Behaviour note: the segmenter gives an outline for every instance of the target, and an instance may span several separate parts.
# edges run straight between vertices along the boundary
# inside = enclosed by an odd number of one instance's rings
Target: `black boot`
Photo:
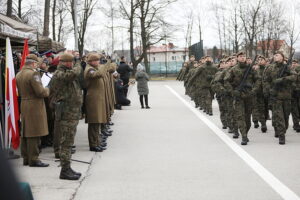
[[[294,125],[294,130],[299,133],[300,131],[300,125],[299,124],[295,124],[297,125]]]
[[[242,137],[242,140],[241,145],[247,145],[247,144],[249,141],[250,140],[246,137]]]
[[[102,152],[104,150],[102,148],[98,147],[90,147],[90,151],[98,152]]]
[[[266,123],[262,123],[261,131],[264,133],[268,130],[267,129]]]
[[[223,127],[223,129],[227,129],[227,126],[223,125],[222,129]]]
[[[74,171],[70,166],[71,171],[76,175],[80,177],[81,177],[82,174],[79,172]]]
[[[233,138],[235,139],[239,138],[239,134],[237,130],[235,133],[234,131]]]
[[[74,173],[70,167],[68,168],[62,168],[60,174],[59,178],[61,179],[68,180],[77,180],[81,177],[80,176]]]
[[[285,135],[280,135],[279,138],[279,143],[280,145],[284,145],[285,143]]]
[[[258,121],[254,121],[254,128],[258,128],[259,126],[259,125]]]

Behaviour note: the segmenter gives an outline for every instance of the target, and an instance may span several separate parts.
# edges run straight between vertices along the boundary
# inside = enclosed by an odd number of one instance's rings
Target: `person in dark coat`
[[[130,67],[129,66],[126,62],[126,60],[124,56],[122,56],[121,59],[119,66],[117,70],[117,71],[120,75],[120,79],[122,80],[124,85],[127,85],[129,83],[130,73],[131,72],[134,70]],[[126,89],[124,89],[125,96],[127,97],[128,89],[127,87]]]
[[[140,97],[141,108],[143,109],[145,108],[144,106],[143,97],[145,100],[146,109],[150,109],[149,105],[148,104],[148,98],[149,90],[148,85],[149,77],[147,73],[146,74],[145,69],[143,65],[139,64],[137,68],[137,72],[135,76],[135,78],[137,82],[137,87],[138,93]]]
[[[131,102],[125,95],[125,89],[127,89],[127,91],[130,84],[129,82],[127,85],[124,85],[123,81],[119,78],[119,74],[116,72],[112,75],[114,75],[115,81],[115,88],[116,94],[115,92],[116,98],[116,106],[115,104],[116,109],[120,109],[121,111],[122,106],[129,106]]]

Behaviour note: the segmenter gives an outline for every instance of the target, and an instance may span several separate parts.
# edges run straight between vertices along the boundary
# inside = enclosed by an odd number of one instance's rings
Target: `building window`
[[[172,60],[175,61],[176,61],[176,56],[172,56]]]
[[[155,57],[153,57],[153,62],[155,62]]]

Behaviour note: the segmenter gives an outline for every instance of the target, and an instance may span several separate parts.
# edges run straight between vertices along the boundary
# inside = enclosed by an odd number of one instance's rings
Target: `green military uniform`
[[[230,69],[226,75],[224,79],[225,86],[227,90],[231,93],[234,98],[234,103],[235,117],[237,121],[238,129],[240,130],[242,137],[242,145],[246,145],[249,140],[247,136],[251,125],[252,100],[252,98],[257,90],[257,86],[254,85],[255,82],[257,82],[255,74],[252,70],[246,78],[245,85],[248,87],[244,87],[242,92],[237,89],[243,79],[245,71],[250,67],[245,63],[240,63],[240,62]]]
[[[297,77],[289,68],[285,70],[282,77],[277,76],[284,70],[284,63],[275,63],[266,68],[263,79],[264,85],[264,95],[272,100],[272,124],[275,130],[275,137],[279,137],[279,144],[285,144],[285,134],[288,127],[289,121],[289,117],[291,109],[291,88],[292,82],[296,81]]]
[[[54,74],[52,79],[50,83],[50,89],[51,101],[54,105],[55,109],[55,118],[57,125],[59,129],[60,137],[60,158],[61,162],[62,170],[70,169],[71,149],[73,144],[77,126],[81,117],[82,94],[80,85],[79,81],[79,77],[81,73],[81,69],[80,62],[76,62],[75,66],[73,68],[69,68],[61,64],[58,66],[57,70]],[[71,57],[73,56],[64,54],[60,59],[67,59],[60,61],[70,62]]]
[[[268,115],[268,102],[266,98],[264,97],[263,93],[263,89],[262,78],[264,74],[265,68],[265,66],[261,65],[255,70],[256,76],[260,77],[261,78],[257,79],[258,83],[256,83],[258,86],[257,94],[254,97],[254,101],[256,106],[253,107],[253,121],[256,123],[258,120],[261,124],[261,130],[262,132],[266,132],[267,130],[266,122]]]
[[[212,90],[216,93],[216,98],[218,102],[220,114],[220,118],[223,126],[223,129],[225,129],[228,127],[227,116],[228,111],[227,110],[225,98],[226,99],[224,84],[223,86],[223,84],[222,75],[225,70],[225,69],[220,68],[217,73],[216,73],[214,78],[211,83]]]
[[[293,122],[293,128],[298,132],[300,132],[300,127],[299,123],[300,119],[300,82],[298,79],[295,83],[294,81],[292,85],[293,87],[292,96],[291,105],[293,109],[291,109],[291,111]],[[292,68],[293,72],[299,74],[300,72],[300,65],[296,65],[296,66]]]

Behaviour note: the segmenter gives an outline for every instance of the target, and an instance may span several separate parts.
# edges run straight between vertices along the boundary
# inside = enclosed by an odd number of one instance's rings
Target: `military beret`
[[[236,54],[237,57],[241,55],[245,55],[247,54],[243,51],[241,51]]]
[[[99,55],[95,53],[88,55],[87,60],[89,62],[96,61],[100,61],[100,55]]]
[[[38,62],[39,61],[37,56],[34,54],[29,54],[26,58],[26,62],[30,61],[33,62]]]
[[[74,56],[71,54],[65,53],[63,54],[59,57],[59,59],[60,61],[65,62],[72,62],[74,60]]]
[[[298,63],[298,60],[294,59],[293,60],[292,62]]]

